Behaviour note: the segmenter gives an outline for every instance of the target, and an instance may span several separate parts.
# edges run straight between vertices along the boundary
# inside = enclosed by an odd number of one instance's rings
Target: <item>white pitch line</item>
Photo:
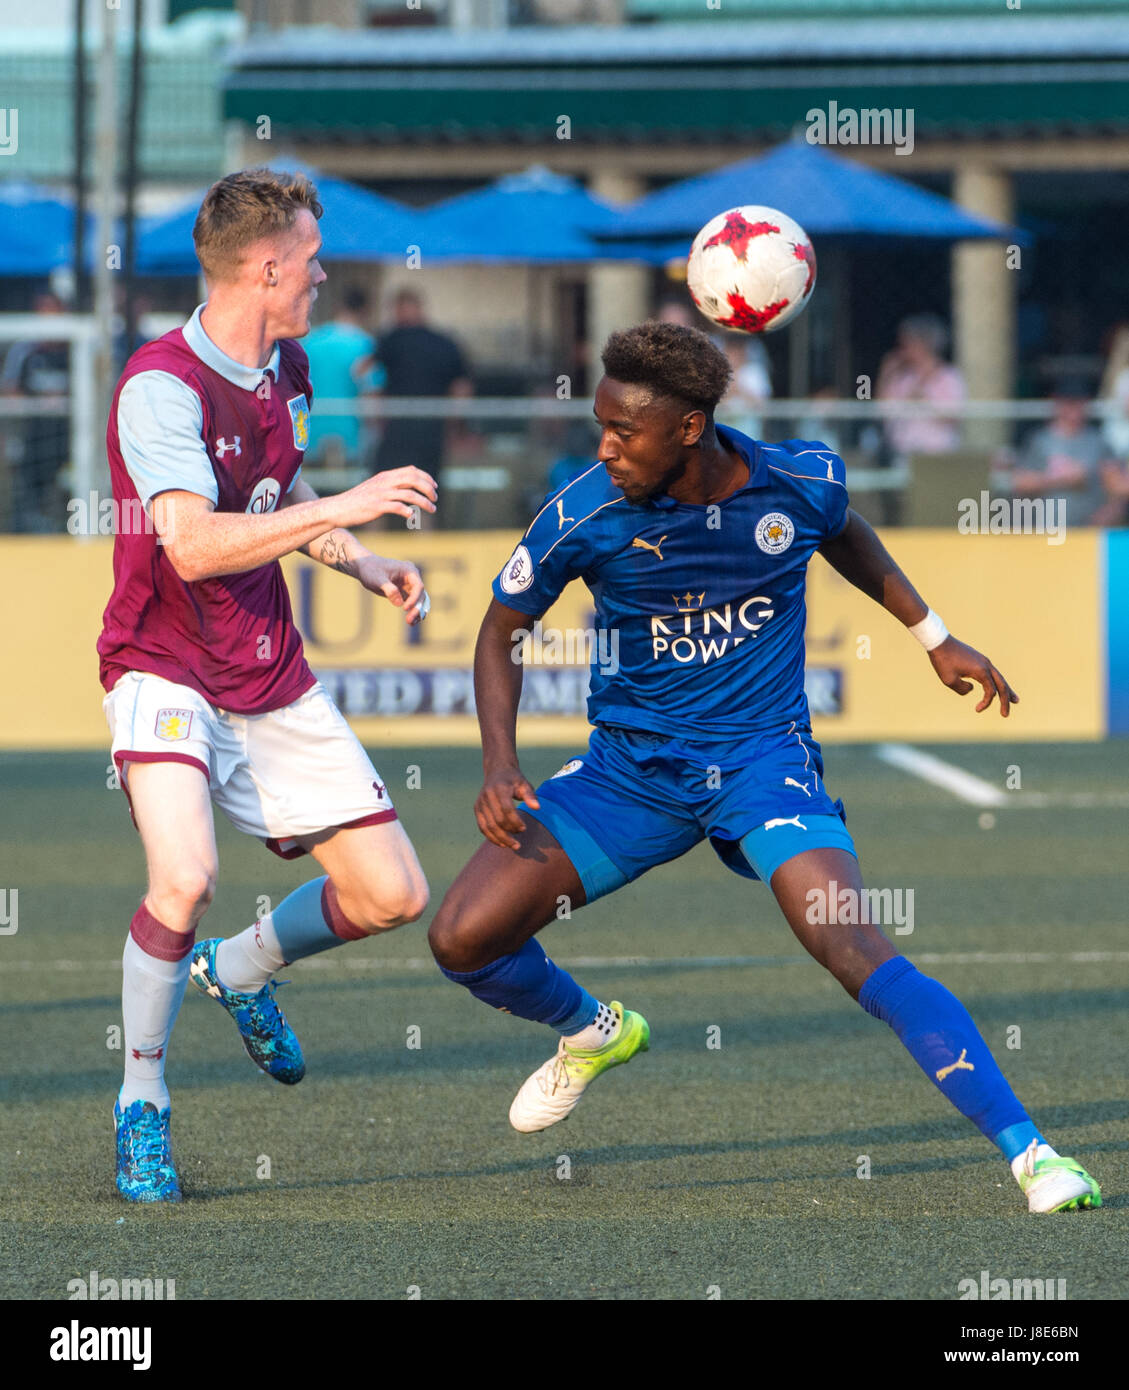
[[[641,970],[656,969],[705,969],[789,965],[809,962],[811,958],[806,955],[786,956],[626,957],[586,956],[562,959],[557,963],[568,969],[609,968]],[[1120,951],[1032,952],[910,952],[915,963],[934,965],[985,964],[989,965],[1129,963],[1129,950]],[[438,971],[430,958],[358,958],[351,960],[329,961],[319,955],[300,963],[303,971],[332,970],[361,973],[372,971]],[[121,962],[112,960],[85,961],[59,959],[39,962],[30,960],[11,962],[0,967],[0,981],[4,973],[75,972],[99,970],[121,971]]]
[[[1008,803],[1020,809],[1117,809],[1129,807],[1129,792],[1080,793],[1066,793],[1058,794],[1016,791]]]
[[[964,801],[982,807],[1000,807],[1008,803],[1007,793],[983,779],[941,759],[905,744],[885,743],[877,746],[876,755],[880,760],[910,773],[933,785],[943,788]]]

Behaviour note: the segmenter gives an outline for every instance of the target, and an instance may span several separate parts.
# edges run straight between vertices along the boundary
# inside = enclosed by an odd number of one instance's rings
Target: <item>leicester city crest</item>
[[[795,525],[789,517],[779,512],[771,512],[763,516],[757,525],[754,533],[757,546],[764,552],[771,555],[780,554],[790,546],[795,536]]]
[[[294,447],[303,451],[307,448],[309,437],[309,406],[304,393],[286,401],[292,423]]]

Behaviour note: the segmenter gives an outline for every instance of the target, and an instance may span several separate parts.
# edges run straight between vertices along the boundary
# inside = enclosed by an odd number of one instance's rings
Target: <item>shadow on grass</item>
[[[830,1130],[816,1134],[794,1135],[757,1140],[720,1140],[686,1144],[626,1144],[593,1149],[569,1149],[574,1167],[606,1167],[728,1155],[753,1155],[797,1149],[852,1149],[873,1154],[885,1146],[970,1141],[968,1126],[957,1117],[951,1122]],[[422,1182],[541,1174],[547,1158],[541,1153],[530,1157],[474,1166],[273,1183],[272,1191],[297,1191],[365,1187],[405,1181]],[[978,1145],[976,1150],[949,1156],[931,1155],[916,1159],[875,1163],[874,1172],[889,1176],[944,1171],[998,1161],[990,1146]],[[850,1174],[850,1164],[831,1175],[809,1164],[793,1173],[656,1184],[656,1188],[703,1189],[722,1186],[793,1181],[817,1182]],[[1092,1124],[1123,1121],[1129,1113],[1129,1101],[1080,1103],[1056,1109],[1059,1128],[1081,1127]],[[196,1192],[185,1186],[187,1199],[204,1202],[264,1190],[261,1183],[253,1182]],[[1076,1147],[1097,1151],[1129,1148],[1129,1142],[1111,1141],[1106,1144]],[[1123,1200],[1113,1195],[1105,1205],[1122,1206]]]

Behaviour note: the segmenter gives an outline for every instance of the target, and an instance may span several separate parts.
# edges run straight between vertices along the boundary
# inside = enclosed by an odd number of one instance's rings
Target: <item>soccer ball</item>
[[[802,227],[786,215],[772,208],[749,204],[723,212],[707,223],[696,235],[688,257],[687,278],[689,292],[700,312],[719,326],[751,333],[771,332],[782,327],[796,317],[809,299],[816,279],[816,262],[813,247]]]

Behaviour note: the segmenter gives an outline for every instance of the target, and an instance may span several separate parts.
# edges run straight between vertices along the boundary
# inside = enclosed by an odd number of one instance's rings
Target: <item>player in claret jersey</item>
[[[128,361],[112,403],[106,440],[114,492],[122,517],[147,516],[146,524],[119,528],[114,551],[114,585],[98,646],[113,755],[145,850],[149,888],[131,923],[123,958],[124,1082],[115,1105],[118,1191],[132,1201],[177,1201],[181,1194],[171,1153],[169,1094],[163,1077],[169,1038],[188,978],[229,1011],[255,1064],[284,1084],[297,1083],[305,1072],[301,1048],[274,1000],[273,974],[286,963],[418,918],[428,901],[425,878],[380,776],[305,660],[278,559],[298,549],[391,601],[411,624],[426,616],[427,596],[415,565],[373,555],[344,528],[389,515],[435,510],[436,482],[416,467],[387,471],[342,494],[322,499],[299,477],[312,395],[305,353],[295,340],[309,331],[311,307],[325,276],[318,262],[320,202],[310,181],[259,169],[222,178],[205,196],[193,233],[209,296],[184,327],[140,348]],[[194,943],[194,933],[214,894],[217,870],[212,801],[239,827],[285,858],[310,853],[324,871],[239,935]]]
[[[515,1129],[535,1132],[568,1117],[593,1078],[648,1048],[649,1027],[640,1014],[598,1001],[547,957],[534,935],[556,917],[560,899],[589,903],[709,838],[722,861],[738,873],[767,883],[800,942],[868,1012],[887,1022],[929,1078],[1002,1151],[1034,1212],[1100,1204],[1099,1186],[1075,1163],[1051,1150],[1017,1100],[963,1005],[899,954],[866,913],[811,913],[810,906],[851,893],[861,910],[862,879],[842,807],[826,790],[803,687],[806,568],[816,551],[920,638],[941,681],[962,695],[981,684],[980,712],[998,696],[1004,716],[1017,698],[988,659],[947,634],[864,520],[849,509],[842,459],[816,441],[766,445],[713,422],[730,375],[725,356],[695,329],[651,323],[610,337],[594,407],[602,431],[598,462],[548,499],[497,579],[476,650],[476,692],[486,771],[475,814],[486,840],[454,883],[430,927],[431,948],[444,973],[496,1008],[551,1026],[561,1036],[556,1054],[526,1080],[509,1110]],[[511,659],[515,635],[544,613],[575,577],[582,577],[595,599],[598,627],[618,633],[619,661],[592,667],[588,717],[596,727],[588,748],[535,790],[520,770],[514,738],[522,668]]]

